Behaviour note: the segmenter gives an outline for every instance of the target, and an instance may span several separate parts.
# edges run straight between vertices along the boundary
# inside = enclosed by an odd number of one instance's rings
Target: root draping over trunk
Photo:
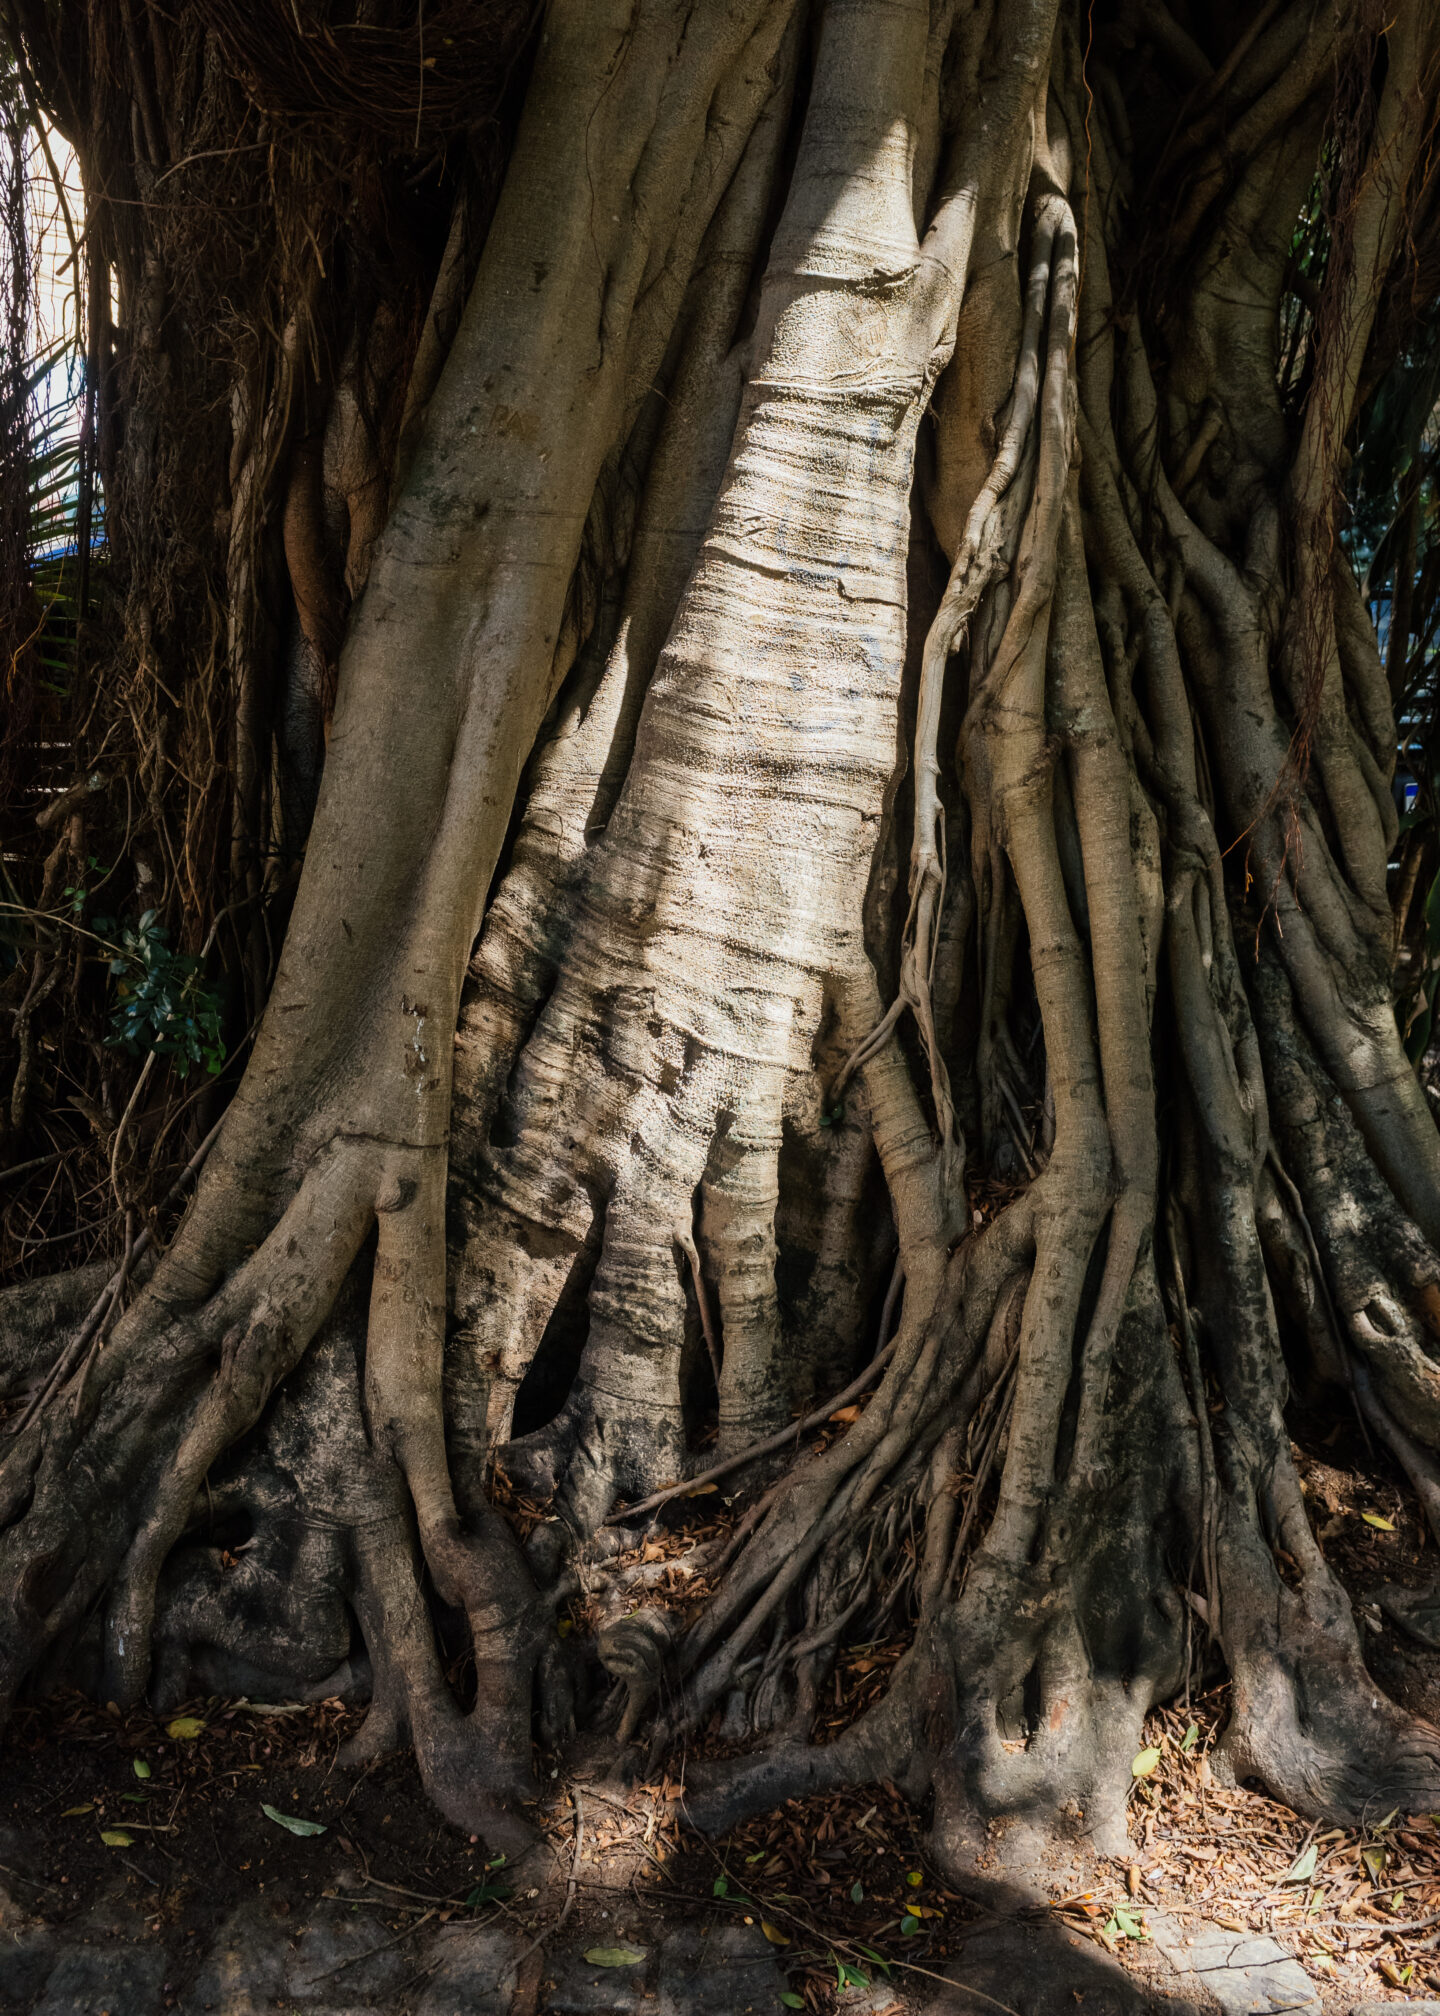
[[[1337,485],[1380,297],[1404,252],[1439,91],[1440,28],[1415,0],[1378,31],[1359,11],[1285,7],[1231,47],[1144,37],[1129,12],[920,0],[648,0],[551,7],[503,190],[457,327],[458,218],[407,394],[393,509],[358,568],[305,872],[255,1053],[179,1234],[101,1349],[72,1374],[60,1354],[100,1282],[12,1296],[0,1372],[38,1394],[0,1457],[0,1688],[79,1667],[117,1699],[227,1684],[368,1693],[367,1753],[409,1739],[444,1810],[499,1837],[529,1787],[532,1726],[564,1739],[607,1673],[614,1741],[656,1754],[714,1725],[748,1754],[691,1776],[694,1813],[711,1826],[800,1791],[885,1775],[934,1800],[934,1843],[948,1867],[1032,1870],[1057,1835],[1117,1853],[1145,1713],[1222,1659],[1235,1684],[1224,1755],[1304,1812],[1337,1820],[1440,1800],[1440,1740],[1370,1682],[1349,1606],[1310,1528],[1285,1426],[1286,1350],[1397,1454],[1440,1533],[1440,1136],[1395,1027],[1387,876],[1396,734],[1383,665],[1337,533]],[[1366,94],[1299,405],[1284,403],[1275,361],[1295,225],[1330,139],[1333,75],[1363,58]],[[698,1478],[740,1504],[702,1604],[677,1617],[635,1604],[614,1548]],[[882,1702],[823,1746],[810,1733],[840,1647],[887,1634],[909,1641]],[[495,1464],[549,1507],[523,1547],[491,1500]],[[592,1645],[556,1636],[556,1608],[582,1590],[603,1622]],[[284,537],[304,575],[307,464],[295,467]],[[301,627],[320,656],[335,651],[319,586]],[[799,1449],[839,1393],[838,1433]]]

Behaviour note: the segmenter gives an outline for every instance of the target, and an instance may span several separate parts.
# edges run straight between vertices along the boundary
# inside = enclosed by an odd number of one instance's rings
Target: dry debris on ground
[[[363,1713],[336,1700],[302,1706],[203,1699],[163,1718],[64,1695],[17,1710],[0,1749],[0,1882],[33,1922],[77,1923],[100,1895],[123,1899],[127,1939],[166,1943],[165,2008],[183,2005],[187,1953],[198,1953],[237,1904],[257,1899],[297,1915],[337,1898],[404,1950],[423,1928],[497,1925],[541,1941],[568,1886],[571,1935],[648,1939],[676,1919],[759,1928],[784,1973],[788,2006],[824,2012],[864,1991],[868,2007],[907,2006],[997,1915],[946,1885],[922,1854],[923,1819],[892,1784],[791,1802],[709,1843],[685,1827],[684,1766],[624,1784],[557,1754],[536,1757],[548,1794],[538,1814],[560,1876],[560,1892],[517,1885],[502,1858],[434,1813],[406,1757],[347,1771],[338,1754]],[[1132,1860],[1074,1865],[1074,1889],[1022,1915],[1081,1935],[1143,1974],[1153,1964],[1148,1917],[1273,1937],[1302,1965],[1328,2009],[1440,1992],[1440,1816],[1378,1811],[1358,1830],[1313,1827],[1254,1788],[1226,1783],[1216,1757],[1227,1691],[1197,1679],[1193,1699],[1152,1714],[1132,1771]],[[1295,1449],[1318,1536],[1357,1608],[1373,1673],[1391,1692],[1434,1720],[1440,1707],[1440,1596],[1430,1606],[1437,1556],[1405,1482],[1349,1431]],[[708,1492],[607,1564],[599,1595],[578,1597],[560,1628],[587,1632],[605,1580],[684,1616],[733,1533],[739,1511]],[[898,1635],[843,1650],[817,1713],[817,1739],[834,1736],[881,1694],[907,1641]],[[509,1512],[523,1526],[545,1512],[513,1492]],[[718,1721],[697,1752],[725,1755]]]

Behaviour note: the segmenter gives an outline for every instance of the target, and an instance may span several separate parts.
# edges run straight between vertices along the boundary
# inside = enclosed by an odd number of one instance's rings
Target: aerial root
[[[1351,1378],[1355,1396],[1363,1417],[1390,1448],[1406,1474],[1424,1511],[1434,1537],[1440,1543],[1440,1464],[1405,1431],[1377,1392],[1363,1362],[1356,1360],[1351,1367]]]
[[[720,1351],[705,1284],[700,1256],[693,1236],[688,1226],[681,1224],[676,1227],[675,1239],[686,1259],[690,1268],[704,1340],[717,1392],[721,1384],[721,1366]]]
[[[278,1384],[294,1370],[335,1303],[370,1222],[369,1205],[348,1155],[334,1154],[308,1172],[270,1236],[207,1307],[192,1320],[201,1339],[220,1335],[220,1361],[171,1459],[151,1505],[133,1536],[118,1576],[118,1589],[106,1627],[107,1681],[115,1699],[134,1701],[143,1695],[150,1673],[156,1589],[165,1559],[186,1528],[196,1496],[213,1464],[258,1422]]]
[[[141,1697],[149,1677],[156,1591],[163,1563],[187,1525],[195,1498],[212,1464],[257,1421],[275,1384],[297,1363],[307,1338],[296,1344],[279,1313],[261,1304],[244,1330],[232,1329],[223,1340],[221,1366],[168,1470],[149,1514],[138,1529],[120,1573],[118,1595],[111,1612],[108,1635],[115,1698],[129,1703]]]
[[[362,1763],[412,1743],[423,1784],[439,1809],[457,1825],[481,1833],[489,1844],[515,1854],[532,1843],[534,1831],[508,1808],[536,1793],[530,1763],[531,1661],[523,1649],[500,1664],[482,1648],[476,1658],[477,1700],[469,1716],[460,1708],[442,1666],[428,1606],[423,1599],[424,1570],[399,1471],[388,1464],[389,1478],[379,1480],[381,1515],[353,1528],[357,1581],[355,1603],[373,1669],[372,1699],[364,1721],[347,1747],[345,1762]]]
[[[155,1240],[152,1224],[134,1231],[127,1213],[126,1243],[121,1265],[112,1272],[70,1342],[64,1347],[16,1419],[6,1426],[10,1436],[17,1439],[83,1365],[88,1368],[100,1343],[123,1307],[126,1288],[136,1279],[141,1263],[147,1259]],[[201,1169],[223,1125],[224,1116],[212,1126],[158,1207],[158,1216],[177,1203]],[[72,1411],[78,1415],[83,1405],[85,1382],[83,1377],[76,1389]]]
[[[875,1356],[848,1386],[813,1410],[810,1414],[699,1473],[665,1488],[634,1505],[625,1506],[609,1514],[606,1525],[629,1525],[672,1501],[796,1443],[800,1437],[831,1420],[838,1411],[854,1402],[884,1371],[893,1356],[900,1338],[889,1333],[904,1282],[904,1262],[897,1257],[881,1314]],[[779,1484],[746,1514],[745,1530],[750,1530],[774,1500]]]
[[[833,1648],[863,1613],[878,1631],[886,1618],[930,1607],[938,1562],[951,1564],[954,1456],[967,1427],[982,1453],[982,1471],[971,1492],[975,1506],[1003,1437],[1023,1286],[1004,1240],[991,1239],[964,1306],[959,1337],[952,1331],[965,1263],[959,1262],[941,1307],[902,1327],[885,1351],[891,1363],[879,1393],[835,1445],[799,1464],[748,1514],[719,1564],[722,1580],[717,1595],[678,1650],[674,1665],[682,1682],[680,1696],[655,1737],[657,1749],[700,1721],[722,1696],[738,1688],[751,1699],[750,1720],[759,1727],[803,1720]]]
[[[883,1372],[893,1356],[897,1340],[892,1338],[848,1386],[818,1407],[808,1415],[690,1478],[670,1486],[633,1505],[626,1505],[607,1515],[606,1525],[632,1525],[637,1519],[755,1462],[780,1451],[832,1418],[836,1411],[854,1402]],[[881,1324],[882,1335],[887,1325]]]
[[[946,668],[989,589],[1015,559],[1037,459],[1034,429],[1040,398],[1043,325],[1052,290],[1052,257],[1057,231],[1074,228],[1065,199],[1052,193],[1034,199],[1033,249],[1017,368],[991,470],[972,506],[941,602],[925,639],[914,741],[915,801],[908,912],[902,936],[900,977],[896,998],[848,1058],[835,1092],[886,1043],[907,1007],[913,1015],[925,1048],[945,1176],[952,1179],[963,1156],[947,1071],[935,1023],[933,989],[948,879],[944,814],[939,795],[939,735]],[[1017,1146],[1031,1176],[1036,1172],[1017,1105]]]
[[[686,1818],[701,1832],[714,1837],[756,1813],[776,1808],[789,1801],[890,1778],[917,1801],[925,1795],[930,1774],[913,1729],[907,1680],[898,1670],[890,1690],[872,1710],[826,1745],[783,1739],[773,1741],[749,1756],[715,1765],[691,1765],[687,1771]]]

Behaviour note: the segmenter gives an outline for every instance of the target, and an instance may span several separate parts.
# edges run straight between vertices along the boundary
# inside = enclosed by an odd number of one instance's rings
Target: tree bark
[[[369,356],[414,358],[383,457],[356,432],[361,348],[328,423],[287,433],[282,537],[295,628],[335,695],[295,737],[324,765],[283,950],[249,1063],[181,1231],[111,1335],[69,1372],[64,1340],[95,1283],[12,1294],[0,1373],[15,1388],[62,1364],[0,1457],[0,1690],[81,1666],[117,1700],[227,1684],[370,1695],[361,1753],[409,1741],[442,1809],[501,1840],[530,1784],[531,1725],[566,1736],[602,1670],[621,1683],[618,1739],[661,1751],[718,1719],[754,1752],[712,1773],[696,1808],[707,1825],[802,1791],[882,1775],[933,1797],[935,1851],[957,1877],[1003,1866],[1032,1881],[1057,1838],[1118,1854],[1143,1717],[1210,1659],[1234,1681],[1224,1757],[1305,1813],[1336,1820],[1440,1797],[1440,1740],[1370,1682],[1349,1605],[1310,1528],[1287,1436],[1284,1342],[1395,1451],[1427,1506],[1440,1509],[1440,1137],[1395,1025],[1388,879],[1396,725],[1373,627],[1336,539],[1344,447],[1435,119],[1440,31],[1416,0],[1385,25],[1290,6],[1254,34],[1087,18],[1050,0],[958,9],[941,0],[645,0],[634,8],[558,3],[547,12],[503,184],[464,303],[469,195],[459,196],[421,332],[408,352],[377,320]],[[627,1509],[711,1469],[734,1480],[744,1508],[696,1615],[638,1622],[609,1537]],[[1296,219],[1326,158],[1344,195],[1312,324],[1304,407],[1286,408],[1276,360]],[[848,1633],[910,1636],[886,1699],[832,1743],[809,1740],[818,1694]],[[875,1353],[874,1392],[818,1451],[780,1453],[787,1424],[860,1376]],[[582,1578],[608,1620],[593,1646],[560,1646],[553,1617]],[[420,1577],[473,1658],[474,1696],[450,1689]],[[523,1549],[495,1501],[495,1465],[548,1504]],[[348,629],[324,512],[344,468]],[[236,508],[261,509],[258,403]],[[259,683],[243,687],[258,777],[269,737]],[[1337,137],[1329,87],[1339,73],[1364,108]],[[252,660],[259,590],[236,560]]]

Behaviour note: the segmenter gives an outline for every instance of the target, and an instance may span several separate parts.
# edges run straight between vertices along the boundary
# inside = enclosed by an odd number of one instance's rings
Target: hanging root
[[[939,792],[939,732],[945,676],[950,657],[962,647],[974,614],[994,581],[1012,565],[1028,493],[1026,465],[1036,454],[1032,434],[1038,400],[1043,328],[1051,287],[1051,258],[1055,232],[1069,211],[1062,197],[1048,194],[1038,199],[1032,215],[1032,253],[1019,355],[1013,388],[1002,420],[1000,444],[986,482],[971,507],[942,599],[925,639],[914,740],[915,801],[908,913],[902,938],[898,997],[848,1060],[836,1091],[887,1039],[907,1007],[915,1017],[925,1047],[947,1181],[957,1180],[965,1146],[957,1138],[953,1100],[935,1026],[933,995],[939,924],[946,893],[945,822]]]
[[[1090,348],[1076,365],[1076,226],[1064,198],[1065,152],[1053,139],[1032,200],[1030,272],[1011,399],[926,645],[916,732],[915,836],[900,992],[847,1062],[863,1079],[885,1061],[905,1006],[920,1028],[947,1171],[954,1115],[929,999],[947,871],[937,778],[941,686],[952,648],[967,645],[969,688],[961,737],[977,906],[980,1077],[1031,1179],[1021,1198],[966,1244],[918,1328],[907,1300],[895,1357],[869,1408],[838,1444],[806,1460],[743,1526],[716,1597],[676,1650],[682,1692],[656,1737],[661,1746],[725,1704],[725,1729],[771,1732],[757,1756],[711,1774],[693,1813],[706,1826],[867,1770],[935,1793],[935,1850],[952,1870],[1036,1874],[1056,1833],[1112,1855],[1126,1846],[1124,1796],[1144,1714],[1194,1669],[1196,1619],[1236,1679],[1226,1755],[1303,1810],[1342,1818],[1431,1796],[1440,1736],[1384,1700],[1365,1674],[1350,1609],[1310,1533],[1284,1427],[1282,1361],[1257,1233],[1257,1201],[1304,1290],[1318,1357],[1406,1465],[1432,1511],[1439,1471],[1397,1415],[1430,1424],[1435,1256],[1371,1163],[1407,1101],[1352,1071],[1339,1081],[1355,1122],[1308,1087],[1275,999],[1273,959],[1248,999],[1236,951],[1210,762],[1189,695],[1181,648],[1205,651],[1185,597],[1193,591],[1239,661],[1266,673],[1262,624],[1224,626],[1242,585],[1177,503],[1219,438],[1211,409],[1201,410],[1171,487],[1156,451],[1157,405],[1133,330],[1123,376],[1124,450],[1111,433],[1104,247],[1091,241]],[[821,1749],[805,1742],[825,1658],[846,1632],[874,1635],[892,1618],[915,1634],[882,1704]],[[1043,1029],[1046,1093],[1040,1137],[1028,1126],[1012,969],[1024,941]],[[1158,1008],[1172,1026],[1186,1075],[1163,1183],[1154,1081]],[[1311,952],[1284,891],[1285,965],[1297,977]],[[1139,510],[1129,453],[1158,497],[1167,552]],[[1317,825],[1307,838],[1307,879],[1317,889],[1326,847]],[[1269,1137],[1266,1080],[1284,1120],[1284,1161]],[[1078,418],[1085,482],[1071,465]],[[1391,1040],[1367,1020],[1377,1059]]]
[[[24,1394],[0,1466],[0,1694],[69,1661],[120,1700],[222,1685],[370,1694],[356,1758],[411,1741],[437,1804],[498,1842],[529,1782],[534,1696],[547,1742],[593,1718],[612,1748],[656,1757],[708,1724],[756,1748],[711,1773],[690,1811],[710,1827],[781,1799],[881,1774],[933,1800],[933,1850],[951,1873],[1034,1883],[1050,1855],[1123,1852],[1131,1761],[1149,1708],[1223,1659],[1234,1685],[1223,1755],[1302,1810],[1341,1819],[1440,1799],[1440,1737],[1372,1687],[1346,1598],[1311,1532],[1287,1436],[1284,1343],[1407,1469],[1440,1537],[1440,1142],[1395,1030],[1385,862],[1394,831],[1385,676],[1333,544],[1338,454],[1422,143],[1430,42],[1415,0],[1365,49],[1377,172],[1356,184],[1345,273],[1311,349],[1314,408],[1284,410],[1269,341],[1325,127],[1314,96],[1351,30],[1286,12],[1177,109],[1172,155],[1121,128],[1116,65],[1175,56],[1130,25],[1085,50],[1047,0],[959,12],[913,0],[829,0],[792,137],[804,22],[784,0],[689,10],[655,5],[664,33],[630,45],[603,9],[555,9],[503,204],[444,372],[427,329],[392,521],[374,543],[379,466],[341,415],[358,587],[314,834],[270,1011],[194,1213],[131,1310],[122,1305],[149,1234],[128,1219],[125,1266],[62,1295],[17,1299],[0,1384]],[[713,1594],[679,1628],[628,1543],[678,1495],[739,1477],[750,1498],[703,1564]],[[328,681],[339,606],[321,554],[315,434],[286,474],[285,547],[301,638]],[[887,1693],[831,1742],[809,1738],[849,1641],[905,1641]],[[284,401],[245,406],[232,534],[249,569]],[[552,1502],[522,1547],[486,1492],[498,1450],[510,1480]],[[1126,235],[1186,174],[1182,261]],[[911,507],[927,491],[949,575],[928,585]],[[954,351],[929,477],[915,478],[919,422]],[[457,218],[433,314],[458,314],[466,227]],[[246,851],[264,791],[253,737],[238,782]],[[595,1602],[593,1647],[549,1628],[574,1592]],[[907,616],[923,639],[906,780]],[[426,708],[409,707],[395,665],[439,667]],[[903,924],[895,829],[913,789]],[[375,792],[412,777],[375,834]]]
[[[907,1171],[895,1148],[925,1127],[894,1046],[864,1067],[878,1144],[892,1153],[898,1191],[910,1207],[900,1215],[902,1257],[913,1239],[924,1259],[909,1262],[893,1357],[877,1392],[854,1426],[824,1452],[797,1463],[743,1538],[713,1600],[677,1650],[676,1667],[684,1688],[655,1742],[661,1746],[695,1725],[743,1678],[756,1698],[750,1721],[763,1728],[780,1726],[813,1694],[843,1633],[863,1614],[893,1611],[903,1619],[908,1607],[897,1541],[915,1537],[935,1497],[948,1498],[952,1474],[935,1453],[964,1428],[998,1375],[994,1337],[1012,1317],[1014,1269],[1024,1254],[1030,1221],[1027,1208],[1017,1207],[963,1245],[941,1277],[935,1267],[940,1192],[935,1152]],[[1006,1321],[992,1326],[989,1313],[1004,1293]],[[751,1651],[768,1631],[770,1646],[758,1666]]]

